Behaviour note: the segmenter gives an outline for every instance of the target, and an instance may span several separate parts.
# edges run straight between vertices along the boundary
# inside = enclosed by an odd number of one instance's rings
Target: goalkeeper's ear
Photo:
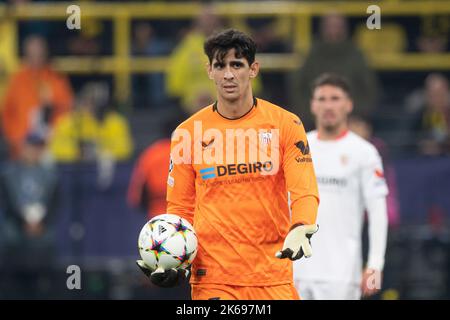
[[[212,67],[210,63],[206,63],[206,69],[208,76],[210,80],[214,80],[212,73]]]
[[[258,61],[254,61],[250,66],[250,70],[249,74],[251,79],[256,78],[259,73],[260,65]]]

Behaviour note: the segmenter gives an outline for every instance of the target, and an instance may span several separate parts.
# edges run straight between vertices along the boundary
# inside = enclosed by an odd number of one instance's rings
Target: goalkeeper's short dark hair
[[[332,73],[323,73],[315,79],[311,88],[312,96],[316,88],[323,86],[328,85],[340,88],[342,90],[348,95],[348,97],[352,98],[352,89],[350,83],[347,78],[338,74]]]
[[[214,34],[208,38],[204,44],[204,51],[208,58],[210,64],[215,57],[221,63],[230,49],[235,49],[237,58],[245,58],[250,66],[255,60],[255,56],[257,47],[254,41],[249,36],[242,32],[234,29],[228,29]]]

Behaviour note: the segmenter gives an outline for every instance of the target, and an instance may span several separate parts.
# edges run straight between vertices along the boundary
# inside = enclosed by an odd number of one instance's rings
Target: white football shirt
[[[366,204],[370,199],[387,196],[388,191],[383,172],[382,162],[378,152],[374,146],[352,132],[348,131],[336,140],[326,141],[318,139],[318,131],[311,131],[307,135],[318,184],[320,201],[317,222],[319,230],[312,238],[313,256],[307,259],[303,258],[294,263],[294,278],[301,283],[302,280],[315,281],[329,281],[359,284],[361,280],[362,266],[362,229]],[[383,255],[371,257],[371,260],[384,262],[384,249],[382,253],[372,252],[371,255]]]

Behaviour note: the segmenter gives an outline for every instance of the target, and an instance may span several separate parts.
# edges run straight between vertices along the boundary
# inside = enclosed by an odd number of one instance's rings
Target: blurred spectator
[[[409,114],[411,119],[411,125],[410,126],[411,132],[417,135],[417,142],[418,152],[425,155],[440,155],[450,153],[450,95],[448,79],[443,74],[433,73],[426,77],[424,89],[416,91],[409,96],[407,100],[406,110]]]
[[[55,159],[59,162],[92,161],[96,159],[102,154],[107,154],[115,160],[125,160],[129,158],[133,149],[132,140],[129,130],[126,118],[111,108],[110,99],[110,92],[107,84],[99,82],[92,82],[87,84],[82,88],[77,109],[61,118],[56,125],[52,137],[50,145],[50,149]]]
[[[199,107],[195,105],[194,101],[198,95],[210,95],[215,96],[215,89],[214,84],[207,76],[206,68],[208,60],[203,51],[204,42],[208,36],[222,27],[222,23],[218,17],[213,14],[212,7],[206,5],[203,10],[194,23],[193,27],[186,35],[171,55],[166,75],[166,87],[168,94],[172,97],[179,98],[186,113],[191,114]]]
[[[133,75],[133,105],[139,108],[153,106],[163,106],[167,101],[167,97],[165,92],[164,75],[162,74],[153,73],[149,74],[139,74]],[[136,25],[133,33],[132,54],[134,56],[158,56],[169,55],[171,47],[169,43],[158,38],[150,24],[146,22],[141,22]]]
[[[126,118],[111,108],[110,99],[110,92],[107,84],[99,82],[93,82],[85,85],[81,91],[78,108],[60,119],[55,126],[50,143],[50,150],[53,157],[56,161],[69,163],[78,161],[91,162],[96,162],[99,166],[99,186],[107,188],[112,181],[115,161],[120,161],[128,159],[131,155],[133,151],[133,144],[132,139]]]
[[[24,61],[23,65],[19,71],[13,75],[6,90],[4,102],[2,110],[2,125],[5,138],[9,145],[12,157],[17,157],[20,152],[21,147],[25,138],[28,133],[36,131],[48,132],[50,126],[53,126],[57,119],[70,110],[72,106],[72,91],[66,78],[53,70],[49,63],[48,58],[47,45],[44,39],[39,36],[31,36],[25,39],[24,46]]]
[[[203,46],[207,37],[223,28],[224,23],[218,16],[213,13],[212,7],[207,5],[203,7],[201,13],[194,22],[192,29],[188,31],[181,43],[176,47],[170,58],[169,65],[166,74],[166,88],[169,96],[180,99],[181,105],[187,114],[192,114],[198,110],[199,106],[195,104],[195,100],[200,96],[211,96],[215,97],[216,93],[214,83],[208,78],[206,68],[209,61],[204,52]],[[254,94],[257,95],[261,90],[262,85],[260,78],[255,78],[252,85]]]
[[[426,53],[443,53],[447,51],[449,32],[448,24],[449,24],[448,16],[426,15],[422,17],[421,26],[421,32],[416,41],[417,47],[421,52]]]
[[[290,52],[289,44],[291,36],[292,36],[288,20],[283,17],[277,17],[279,18],[263,19],[258,19],[253,21],[249,21],[252,36],[258,48],[258,52],[263,53],[286,53]],[[264,72],[258,78],[261,82],[260,88],[261,86],[265,89],[261,93],[261,98],[271,101],[276,101],[281,105],[290,105],[287,92],[289,87],[286,83],[286,78],[285,73],[275,72]]]
[[[313,120],[308,110],[309,103],[311,95],[310,89],[310,85],[315,78],[324,72],[331,72],[343,75],[350,80],[355,106],[353,113],[370,119],[376,102],[378,84],[374,73],[367,63],[362,53],[349,38],[348,31],[348,24],[346,18],[338,14],[329,14],[321,18],[320,27],[320,38],[313,45],[305,60],[301,70],[298,71],[298,81],[295,87],[296,97],[292,104],[294,107],[293,111],[299,115],[304,123],[307,130],[313,129]]]
[[[102,42],[105,40],[102,38],[103,26],[102,22],[98,20],[90,18],[83,18],[83,26],[79,32],[75,32],[74,36],[70,37],[67,43],[67,47],[70,55],[81,56],[99,56],[102,52]]]
[[[357,25],[354,31],[353,39],[357,45],[368,59],[375,59],[381,55],[396,55],[405,53],[408,45],[408,40],[405,27],[399,23],[393,22],[383,22],[382,29],[375,32],[367,28],[366,21]]]
[[[289,39],[291,35],[289,21],[283,17],[280,17],[266,21],[264,19],[259,19],[255,21],[250,21],[249,23],[252,30],[251,34],[254,40],[258,47],[258,51],[262,53],[282,53],[289,52]]]
[[[172,133],[181,122],[188,118],[192,114],[187,114],[182,111],[173,116],[169,117],[169,119],[163,123],[162,130],[164,134],[163,138],[157,140],[148,147],[140,156],[135,165],[129,184],[127,199],[130,206],[136,208],[140,208],[146,211],[149,219],[155,215],[166,212],[166,192],[168,177],[170,157],[170,138]],[[213,103],[214,97],[209,93],[205,93],[196,96],[193,102],[193,108],[189,111],[193,113]]]
[[[16,50],[15,49],[16,45],[15,36],[15,28],[14,21],[10,19],[2,18],[0,21],[0,82],[0,101],[3,101],[8,79],[10,75],[17,66]],[[0,104],[0,108],[2,107]]]
[[[166,193],[169,169],[170,155],[171,134],[181,122],[188,117],[181,117],[177,116],[172,118],[164,124],[165,136],[151,144],[140,156],[137,161],[133,170],[128,189],[128,193],[127,197],[128,203],[131,207],[143,209],[147,214],[148,220],[158,214],[165,213],[167,205],[166,200]]]
[[[57,194],[58,190],[56,173],[54,168],[43,162],[45,145],[45,136],[37,134],[32,134],[27,137],[19,156],[19,160],[7,162],[0,172],[0,205],[4,215],[4,221],[0,227],[3,247],[3,257],[0,261],[4,262],[0,276],[0,292],[16,298],[39,298],[44,279],[49,277],[54,257],[54,218],[57,201]]]
[[[68,47],[70,55],[79,56],[96,56],[100,55],[101,51],[101,47],[100,42],[97,38],[88,36],[80,33],[69,40]]]
[[[2,163],[8,159],[8,154],[7,145],[4,139],[2,131],[0,125],[0,166],[1,168]]]
[[[401,299],[426,299],[430,300],[444,299],[448,299],[450,291],[450,280],[449,276],[450,262],[450,242],[449,231],[445,220],[445,216],[438,207],[431,207],[429,213],[428,220],[426,224],[420,226],[410,227],[403,236],[404,245],[400,254],[402,259],[401,270],[399,273],[401,293]]]
[[[420,51],[424,53],[443,53],[446,51],[447,45],[447,39],[444,37],[437,35],[421,35],[417,40],[417,46]]]
[[[146,212],[149,219],[158,214],[165,213],[167,204],[166,202],[167,172],[169,167],[170,151],[170,138],[160,139],[153,143],[142,153],[137,162],[133,171],[128,191],[128,204],[132,207],[142,209]]]
[[[31,20],[25,19],[20,21],[20,38],[24,38],[29,36],[38,34],[46,38],[48,37],[51,29],[51,26],[48,20],[42,19],[35,19]],[[21,7],[25,7],[34,2],[41,2],[46,0],[6,0],[8,5],[7,9],[12,11],[17,10]]]
[[[98,18],[86,17],[82,17],[82,26],[81,30],[70,32],[74,35],[68,39],[67,46],[69,50],[69,54],[77,56],[94,56],[102,54],[103,44],[105,40],[104,29],[104,25],[102,21]],[[82,0],[82,3],[89,3],[95,2],[94,0]]]
[[[349,124],[348,122],[349,129],[374,145],[382,157],[384,172],[389,192],[387,198],[387,206],[389,227],[398,227],[400,223],[400,218],[398,197],[397,184],[394,166],[391,163],[386,143],[380,138],[373,135],[373,129],[370,123],[359,116],[353,115],[349,117]]]

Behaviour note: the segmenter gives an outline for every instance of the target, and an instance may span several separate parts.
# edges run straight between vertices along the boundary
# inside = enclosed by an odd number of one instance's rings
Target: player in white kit
[[[388,191],[383,174],[382,162],[379,154],[373,145],[348,130],[347,125],[347,118],[353,107],[349,86],[345,79],[337,75],[323,74],[313,83],[313,93],[311,103],[311,110],[315,117],[317,130],[309,132],[307,136],[319,187],[320,200],[317,222],[320,231],[314,238],[313,244],[314,254],[311,258],[294,263],[294,283],[302,299],[332,300],[337,299],[359,299],[363,296],[371,296],[380,289],[387,236],[387,215],[386,198]],[[367,264],[363,268],[362,255],[362,229],[365,211],[367,211],[369,226],[369,251]]]

